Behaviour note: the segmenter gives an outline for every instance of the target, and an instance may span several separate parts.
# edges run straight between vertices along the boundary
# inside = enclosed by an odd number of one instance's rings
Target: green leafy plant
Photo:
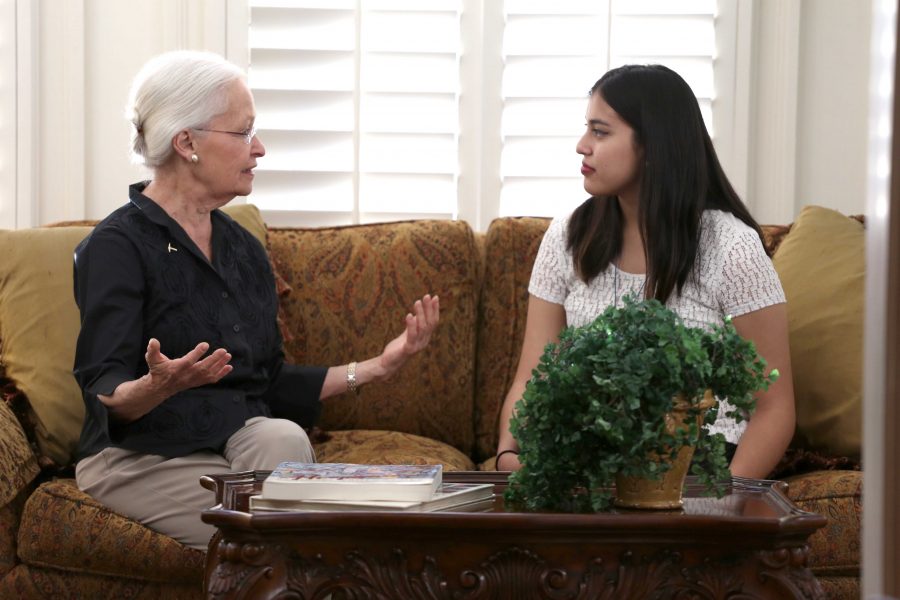
[[[526,510],[595,511],[606,509],[612,498],[615,475],[659,478],[668,468],[668,461],[684,444],[695,444],[695,461],[692,471],[710,491],[722,494],[723,482],[730,481],[723,437],[698,426],[698,415],[703,414],[702,422],[713,423],[717,415],[717,407],[702,413],[697,406],[707,388],[733,406],[728,414],[738,420],[747,418],[755,407],[754,393],[778,379],[777,370],[765,375],[765,363],[750,342],[739,335],[729,319],[722,325],[707,329],[686,326],[675,313],[656,300],[638,300],[626,296],[621,307],[609,307],[589,325],[564,329],[558,343],[547,345],[511,421],[511,431],[519,445],[521,469],[511,475],[505,501]],[[673,410],[673,398],[680,393],[690,401],[688,425],[667,433],[664,416]]]

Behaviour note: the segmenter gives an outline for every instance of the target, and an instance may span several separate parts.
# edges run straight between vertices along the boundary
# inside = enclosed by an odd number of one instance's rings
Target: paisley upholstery
[[[810,568],[821,584],[827,598],[835,600],[854,600],[860,597],[861,520],[862,506],[861,496],[863,473],[857,470],[817,470],[783,478],[789,484],[788,497],[801,509],[826,516],[828,523],[826,527],[815,532],[809,539],[810,552],[808,562]]]
[[[387,464],[441,464],[445,471],[474,470],[475,466],[470,458],[453,447],[441,442],[412,434],[393,431],[352,430],[348,431],[331,431],[329,440],[315,446],[316,457],[319,462]]]
[[[117,600],[124,598],[132,600],[200,600],[204,598],[201,578],[193,584],[179,582],[165,583],[133,579],[124,576],[106,577],[83,572],[69,572],[20,564],[6,577],[0,581],[0,598],[33,599],[63,599]],[[202,573],[198,572],[198,576],[202,578]]]
[[[11,408],[4,402],[0,402],[0,430],[3,434],[0,438],[0,506],[4,506],[26,488],[39,473],[37,459],[32,450],[25,433]]]
[[[500,407],[514,375],[524,329],[530,268],[549,219],[509,218],[494,220],[486,234],[474,234],[464,222],[425,221],[317,229],[260,229],[256,210],[243,208],[232,214],[259,236],[266,234],[281,305],[280,321],[288,360],[306,364],[340,364],[376,355],[399,331],[413,301],[429,291],[441,297],[441,323],[427,352],[414,358],[391,382],[365,386],[357,393],[328,398],[319,428],[310,432],[319,460],[332,462],[439,463],[447,470],[493,469]],[[25,394],[5,375],[0,361],[0,569],[0,598],[202,598],[204,555],[113,512],[78,490],[71,478],[71,464],[57,464],[40,448],[40,421]],[[840,457],[821,457],[797,451],[778,468],[790,484],[789,495],[801,508],[827,515],[830,524],[810,538],[810,563],[830,598],[858,598],[861,473]],[[791,230],[791,225],[763,228],[772,251]]]
[[[43,566],[95,575],[118,577],[124,575],[131,579],[151,581],[196,584],[201,580],[205,556],[203,552],[187,547],[132,520],[113,512],[80,490],[72,479],[62,479],[42,484],[29,498],[22,516],[18,542],[18,551],[20,559],[31,566]]]
[[[801,509],[823,515],[828,519],[828,525],[811,536],[809,540],[810,549],[809,566],[815,574],[825,576],[846,576],[859,577],[861,549],[860,528],[862,509],[861,495],[863,475],[861,471],[830,471],[823,470],[785,478],[789,485],[788,496]]]
[[[545,230],[550,224],[550,219],[522,217],[497,219],[492,222],[485,236],[484,244],[485,268],[478,319],[478,356],[476,376],[475,434],[476,438],[476,460],[483,460],[496,454],[500,409],[514,377],[522,344],[528,300],[527,289],[533,263]]]
[[[415,301],[428,292],[440,295],[440,325],[433,335],[427,352],[415,355],[391,381],[363,386],[356,395],[347,394],[327,400],[319,425],[325,430],[382,429],[413,433],[446,443],[469,455],[473,442],[472,414],[474,410],[475,328],[479,286],[479,267],[473,232],[466,223],[449,221],[422,221],[320,229],[272,230],[269,237],[270,250],[292,292],[281,302],[294,339],[285,346],[300,364],[338,365],[379,355],[385,344],[401,332],[403,320]]]
[[[26,489],[0,509],[0,580],[16,566],[16,551],[17,537],[23,508],[31,489]],[[0,598],[7,597],[0,594]]]

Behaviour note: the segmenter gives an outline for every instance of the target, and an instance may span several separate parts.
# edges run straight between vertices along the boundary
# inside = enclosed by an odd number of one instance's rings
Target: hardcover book
[[[431,499],[441,485],[442,465],[368,465],[364,464],[283,462],[264,480],[261,492],[263,498],[271,500],[336,500],[423,501]]]
[[[443,511],[474,512],[490,510],[494,504],[493,484],[443,483],[440,489],[429,501],[376,501],[354,500],[283,500],[266,498],[260,495],[250,496],[249,503],[251,512],[320,511],[381,511],[404,512],[432,512]]]

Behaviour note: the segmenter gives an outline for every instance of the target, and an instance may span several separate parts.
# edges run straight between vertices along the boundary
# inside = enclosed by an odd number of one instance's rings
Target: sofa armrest
[[[0,401],[0,507],[5,506],[15,498],[33,481],[40,471],[38,460],[31,448],[24,431],[12,410],[5,401]]]
[[[808,566],[817,577],[843,577],[858,578],[860,574],[861,553],[862,471],[846,470],[820,470],[791,476],[783,480],[789,485],[787,494],[791,501],[803,510],[816,513],[827,517],[829,523],[809,537],[810,554]]]
[[[5,577],[15,566],[17,562],[16,540],[25,503],[32,491],[32,483],[40,471],[38,459],[32,450],[26,434],[9,403],[21,394],[9,381],[0,376],[0,436],[0,578]]]

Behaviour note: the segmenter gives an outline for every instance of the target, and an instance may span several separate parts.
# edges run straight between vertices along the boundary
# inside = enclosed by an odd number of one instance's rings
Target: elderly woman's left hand
[[[422,299],[416,301],[412,312],[407,315],[405,321],[406,326],[404,331],[397,337],[387,344],[379,358],[378,362],[383,377],[388,378],[395,372],[413,355],[419,352],[428,345],[431,335],[438,323],[440,309],[438,296],[425,295]]]

